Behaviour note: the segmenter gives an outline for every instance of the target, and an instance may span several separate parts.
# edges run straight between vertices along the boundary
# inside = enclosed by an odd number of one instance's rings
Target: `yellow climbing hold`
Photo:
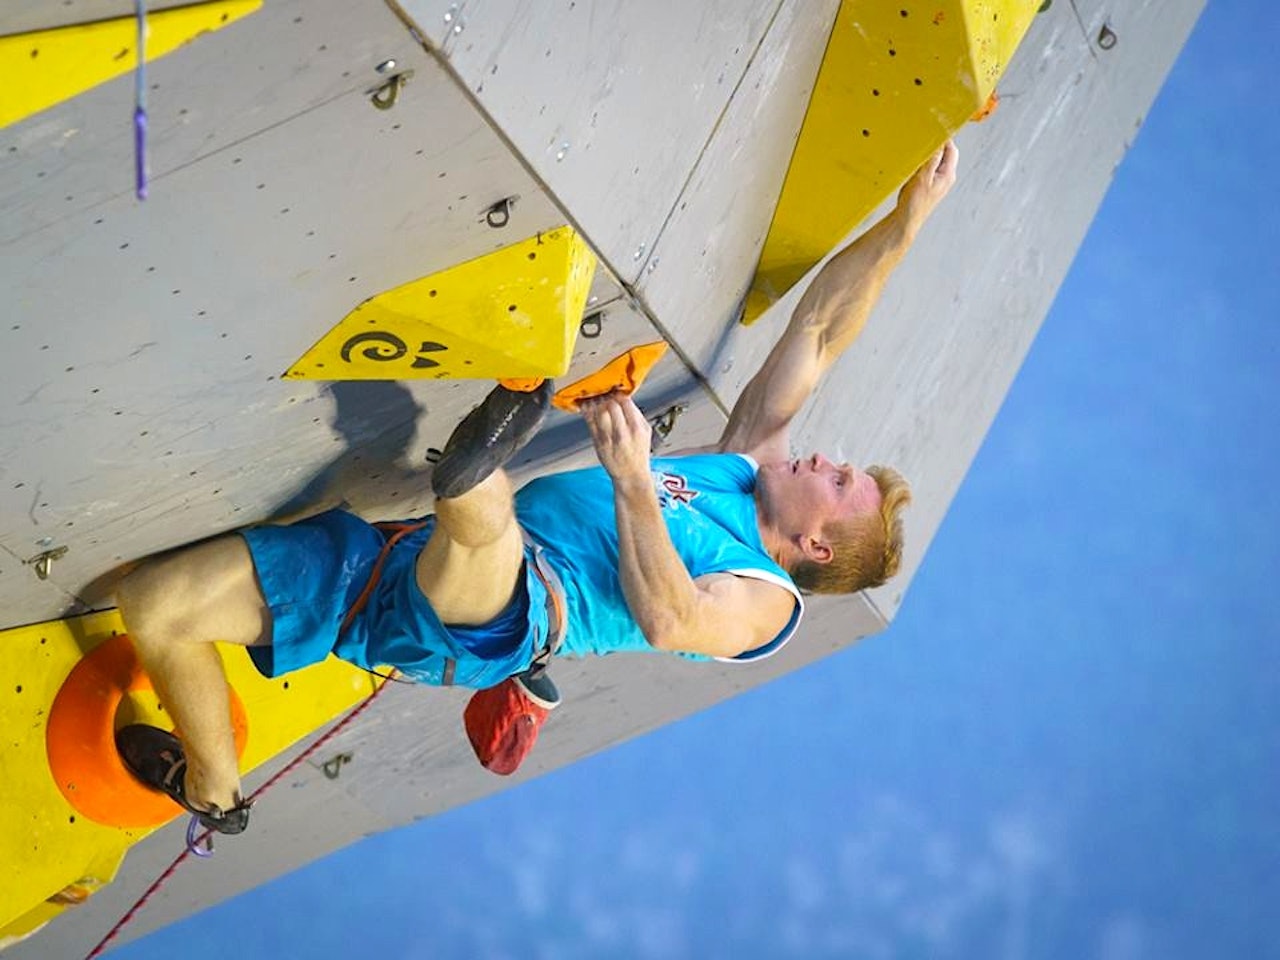
[[[747,301],[743,322],[749,323],[775,302],[896,189],[921,163],[985,104],[1040,6],[1040,0],[898,0],[889,2],[842,1]]]
[[[286,379],[361,380],[552,377],[565,373],[570,361],[596,262],[586,243],[569,227],[561,227],[376,295],[355,308],[286,372]]]

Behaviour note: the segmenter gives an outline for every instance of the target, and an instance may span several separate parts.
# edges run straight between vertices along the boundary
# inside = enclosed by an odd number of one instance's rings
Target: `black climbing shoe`
[[[125,765],[137,780],[152,789],[164,793],[197,818],[205,828],[226,834],[239,834],[247,827],[250,803],[241,800],[230,811],[224,811],[215,805],[208,809],[198,809],[187,800],[185,794],[185,777],[187,761],[179,739],[167,731],[146,724],[132,724],[121,728],[115,735],[117,749]]]
[[[541,707],[548,710],[554,709],[561,701],[561,697],[555,684],[547,674],[545,667],[532,667],[510,678],[526,696]]]
[[[548,379],[534,390],[526,392],[512,390],[500,384],[491,391],[482,403],[468,414],[454,430],[432,472],[432,487],[437,498],[454,498],[465,494],[501,467],[532,438],[544,420],[553,390],[552,380]]]

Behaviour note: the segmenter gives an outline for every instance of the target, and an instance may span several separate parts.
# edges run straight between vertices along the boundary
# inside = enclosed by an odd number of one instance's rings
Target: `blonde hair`
[[[830,522],[824,531],[833,548],[832,558],[826,564],[803,559],[789,572],[797,586],[811,593],[836,594],[850,593],[884,584],[897,573],[900,566],[904,539],[901,512],[911,501],[911,490],[905,478],[893,468],[872,465],[865,470],[875,481],[882,497],[878,512]]]

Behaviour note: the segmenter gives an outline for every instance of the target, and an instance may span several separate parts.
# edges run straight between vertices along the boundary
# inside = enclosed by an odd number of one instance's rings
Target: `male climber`
[[[729,660],[752,660],[773,653],[794,634],[802,609],[801,591],[844,594],[882,583],[898,570],[902,545],[900,511],[911,497],[905,481],[889,467],[858,469],[820,456],[792,460],[787,428],[826,372],[859,334],[887,278],[956,177],[957,150],[948,142],[908,180],[891,212],[823,267],[800,301],[780,338],[739,399],[717,444],[708,451],[651,459],[649,424],[629,397],[615,395],[579,403],[601,466],[537,478],[516,493],[501,467],[538,428],[547,407],[550,383],[524,393],[498,386],[456,429],[432,475],[436,513],[388,549],[373,589],[365,590],[388,537],[362,519],[336,509],[289,526],[254,527],[150,559],[124,578],[116,592],[126,627],[182,739],[144,725],[125,727],[116,740],[125,762],[144,783],[166,793],[216,831],[238,834],[247,824],[229,716],[227,688],[214,640],[243,645],[265,676],[278,676],[334,654],[363,667],[394,666],[412,680],[487,688],[528,668],[555,634],[563,654],[655,649]],[[349,616],[362,591],[368,600]]]

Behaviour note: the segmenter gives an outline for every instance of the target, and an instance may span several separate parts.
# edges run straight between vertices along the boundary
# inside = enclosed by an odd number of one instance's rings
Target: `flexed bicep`
[[[701,576],[694,581],[696,602],[680,627],[658,648],[673,652],[683,652],[730,659],[764,646],[775,640],[792,620],[797,601],[789,591],[776,583],[728,573],[714,573]]]

